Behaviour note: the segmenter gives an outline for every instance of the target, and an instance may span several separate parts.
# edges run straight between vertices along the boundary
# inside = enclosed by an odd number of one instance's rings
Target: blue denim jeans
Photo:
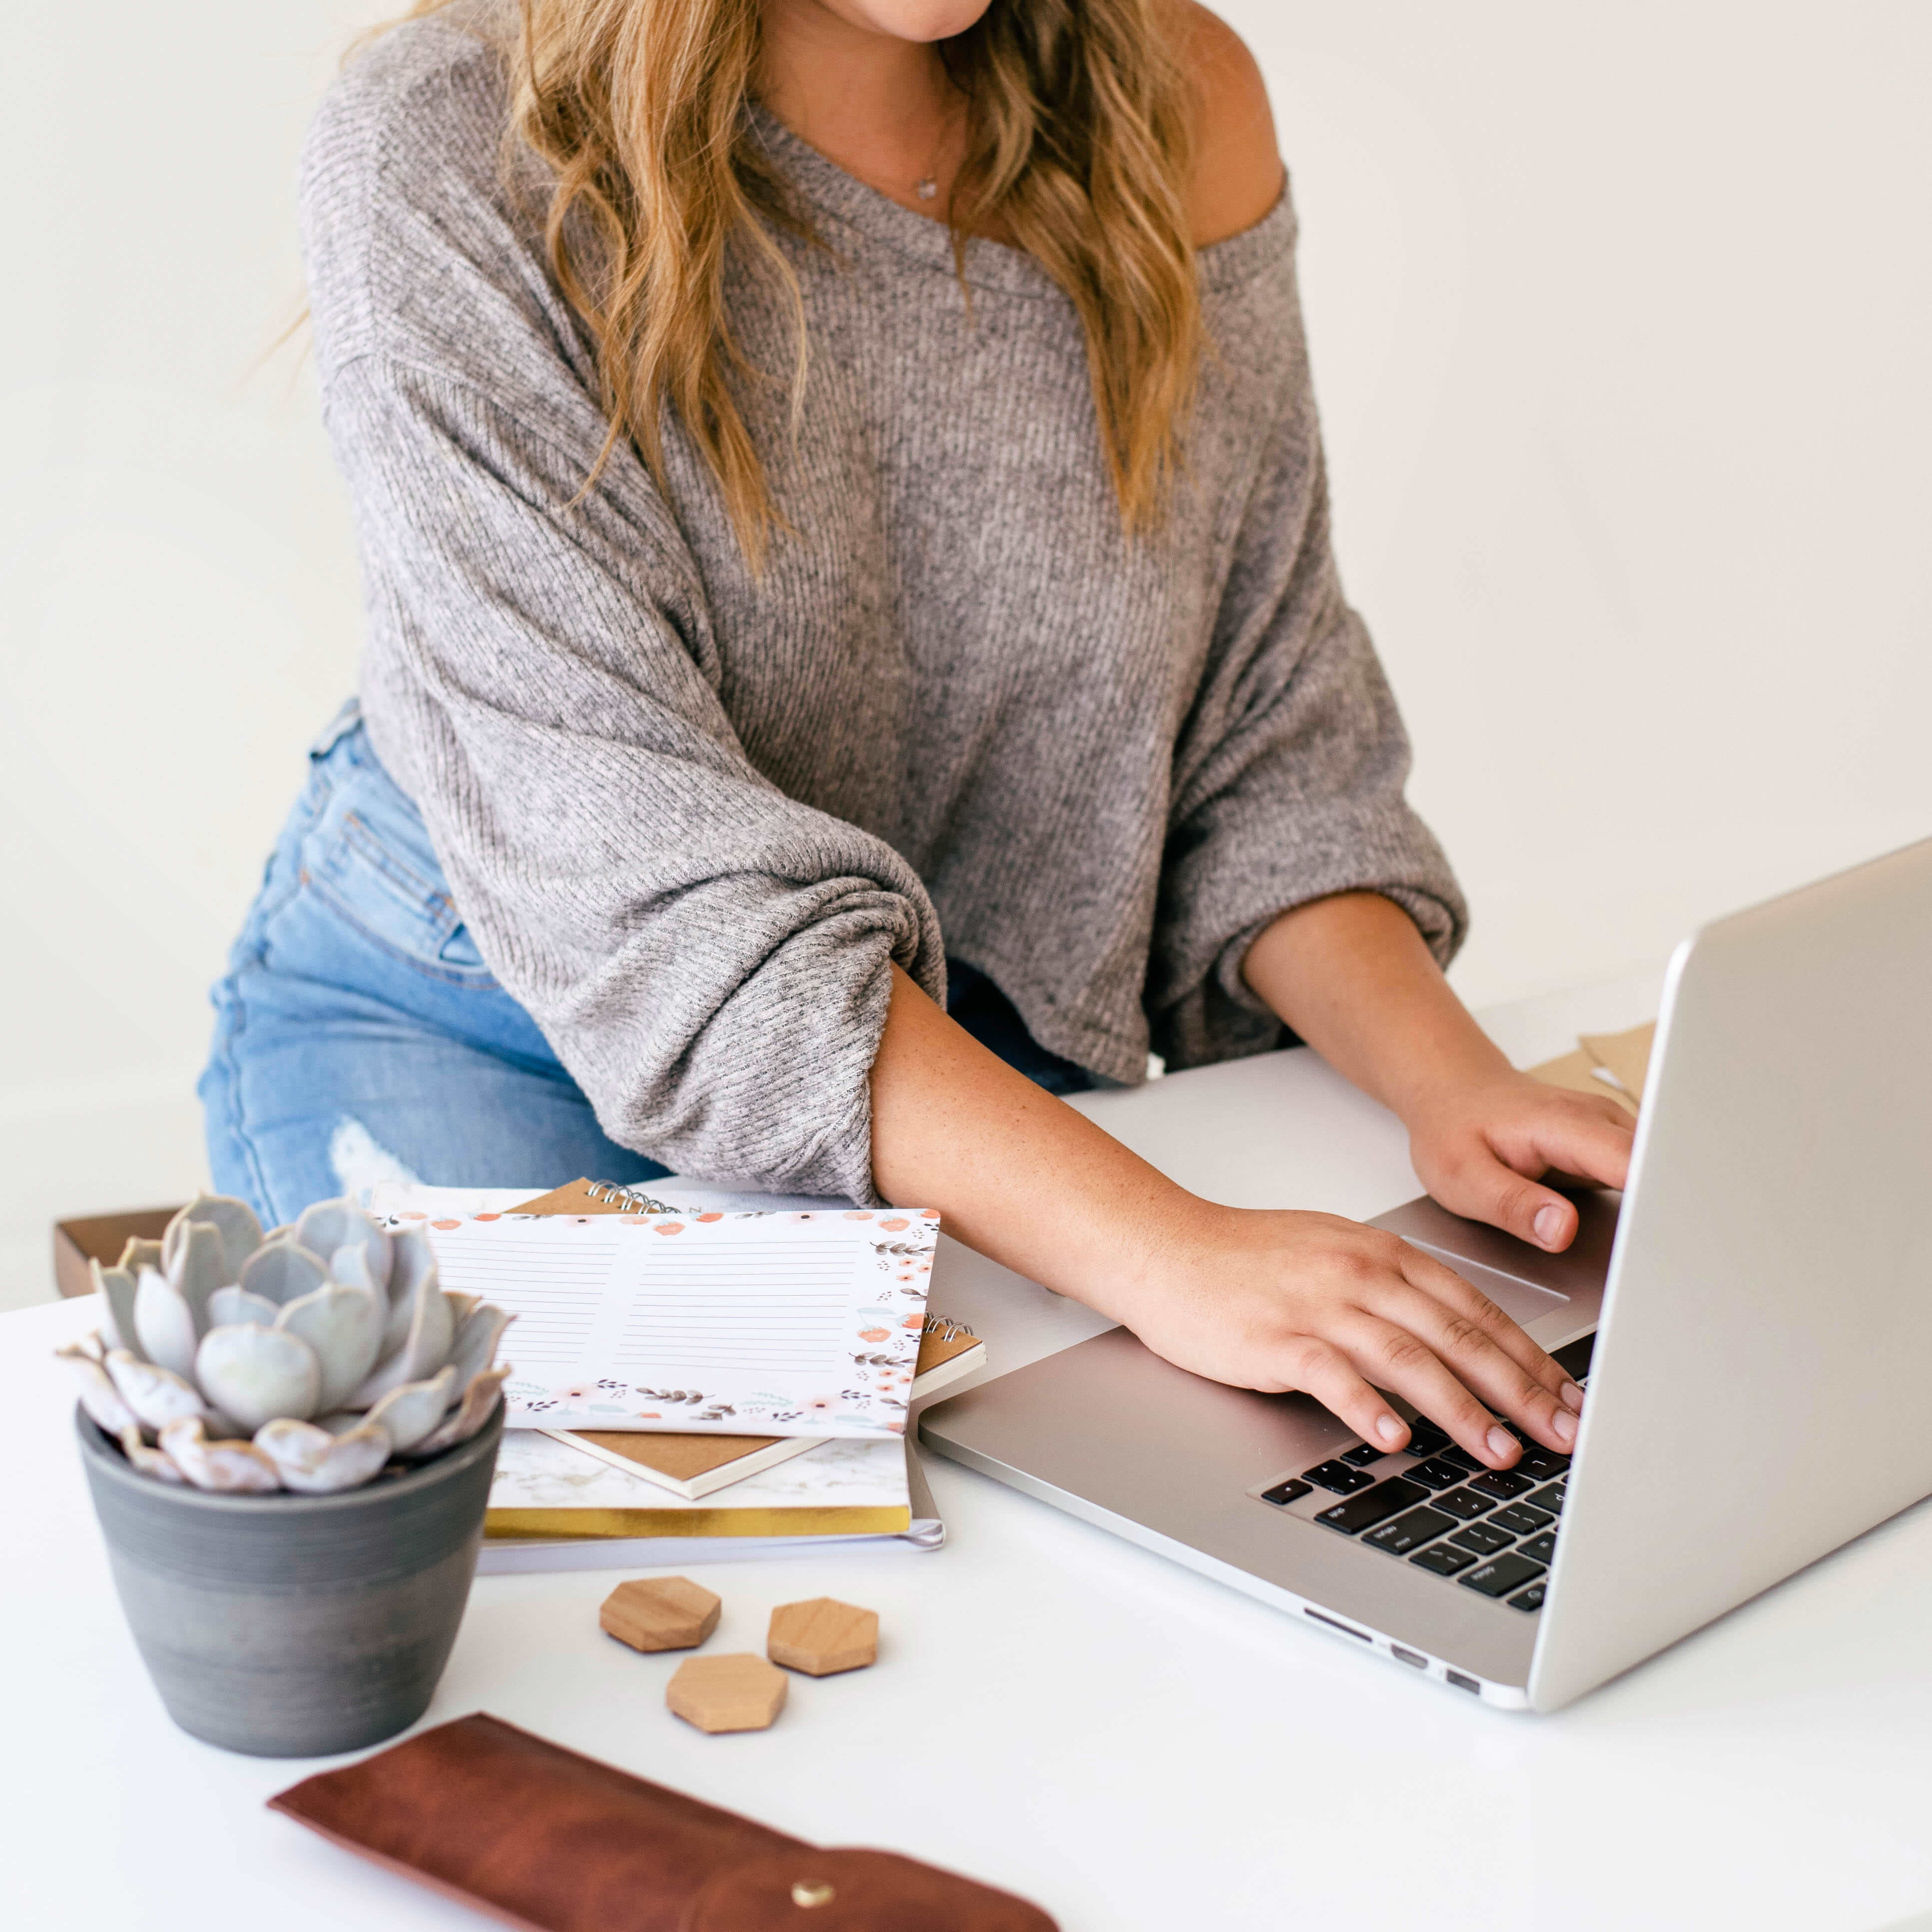
[[[610,1140],[532,1018],[491,976],[458,914],[419,813],[377,761],[352,700],[312,748],[309,779],[268,861],[262,886],[212,995],[217,1016],[210,1060],[200,1082],[214,1185],[248,1202],[269,1226],[292,1218],[310,1202],[386,1178],[452,1186],[552,1187],[581,1175],[637,1186],[664,1174],[665,1166]],[[992,982],[962,964],[953,967],[950,1010],[986,1045],[1053,1092],[1071,1092],[1094,1084],[1082,1069],[1040,1048]]]

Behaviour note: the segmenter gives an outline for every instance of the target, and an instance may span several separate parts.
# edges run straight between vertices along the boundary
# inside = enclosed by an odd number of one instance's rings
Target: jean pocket
[[[364,766],[334,792],[321,818],[302,842],[302,880],[339,917],[387,954],[436,979],[465,987],[494,988],[496,982],[458,911],[416,808],[379,767]]]

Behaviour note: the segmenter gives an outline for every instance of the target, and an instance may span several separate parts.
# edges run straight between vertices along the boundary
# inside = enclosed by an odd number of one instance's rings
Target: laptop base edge
[[[1271,1606],[1297,1613],[1300,1626],[1353,1642],[1410,1672],[1477,1697],[1494,1708],[1520,1713],[1532,1710],[1527,1685],[1509,1684],[1481,1676],[1353,1619],[1342,1618],[1324,1606],[1198,1549],[1028,1474],[1018,1468],[921,1426],[921,1446],[1053,1508]]]

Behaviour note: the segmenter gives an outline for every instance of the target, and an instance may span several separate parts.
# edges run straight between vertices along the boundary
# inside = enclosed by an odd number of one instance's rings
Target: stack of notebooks
[[[909,1404],[984,1366],[986,1351],[976,1336],[926,1310],[937,1217],[826,1204],[749,1210],[736,1197],[675,1184],[679,1207],[599,1183],[579,1181],[533,1200],[385,1186],[371,1194],[370,1208],[392,1225],[426,1224],[446,1289],[484,1294],[517,1316],[505,1340],[509,1413],[490,1503],[481,1570],[635,1567],[790,1553],[806,1545],[881,1542],[934,1549],[944,1538],[905,1428]]]

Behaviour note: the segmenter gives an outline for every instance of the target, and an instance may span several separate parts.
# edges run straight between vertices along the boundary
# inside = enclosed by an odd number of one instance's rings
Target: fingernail
[[[1397,1418],[1391,1414],[1385,1414],[1378,1420],[1376,1426],[1376,1434],[1382,1442],[1393,1447],[1402,1440],[1405,1433],[1404,1426]]]
[[[1552,1431],[1567,1448],[1574,1442],[1577,1432],[1576,1419],[1568,1409],[1560,1408],[1552,1414],[1551,1424]]]
[[[1532,1226],[1538,1240],[1546,1247],[1553,1246],[1562,1232],[1564,1216],[1563,1210],[1555,1203],[1550,1203],[1539,1210],[1534,1218]]]
[[[1488,1431],[1486,1438],[1486,1445],[1491,1453],[1499,1458],[1513,1456],[1519,1447],[1515,1438],[1499,1426]]]
[[[1567,1381],[1559,1391],[1560,1400],[1572,1411],[1580,1414],[1584,1402],[1584,1391],[1577,1384]]]

